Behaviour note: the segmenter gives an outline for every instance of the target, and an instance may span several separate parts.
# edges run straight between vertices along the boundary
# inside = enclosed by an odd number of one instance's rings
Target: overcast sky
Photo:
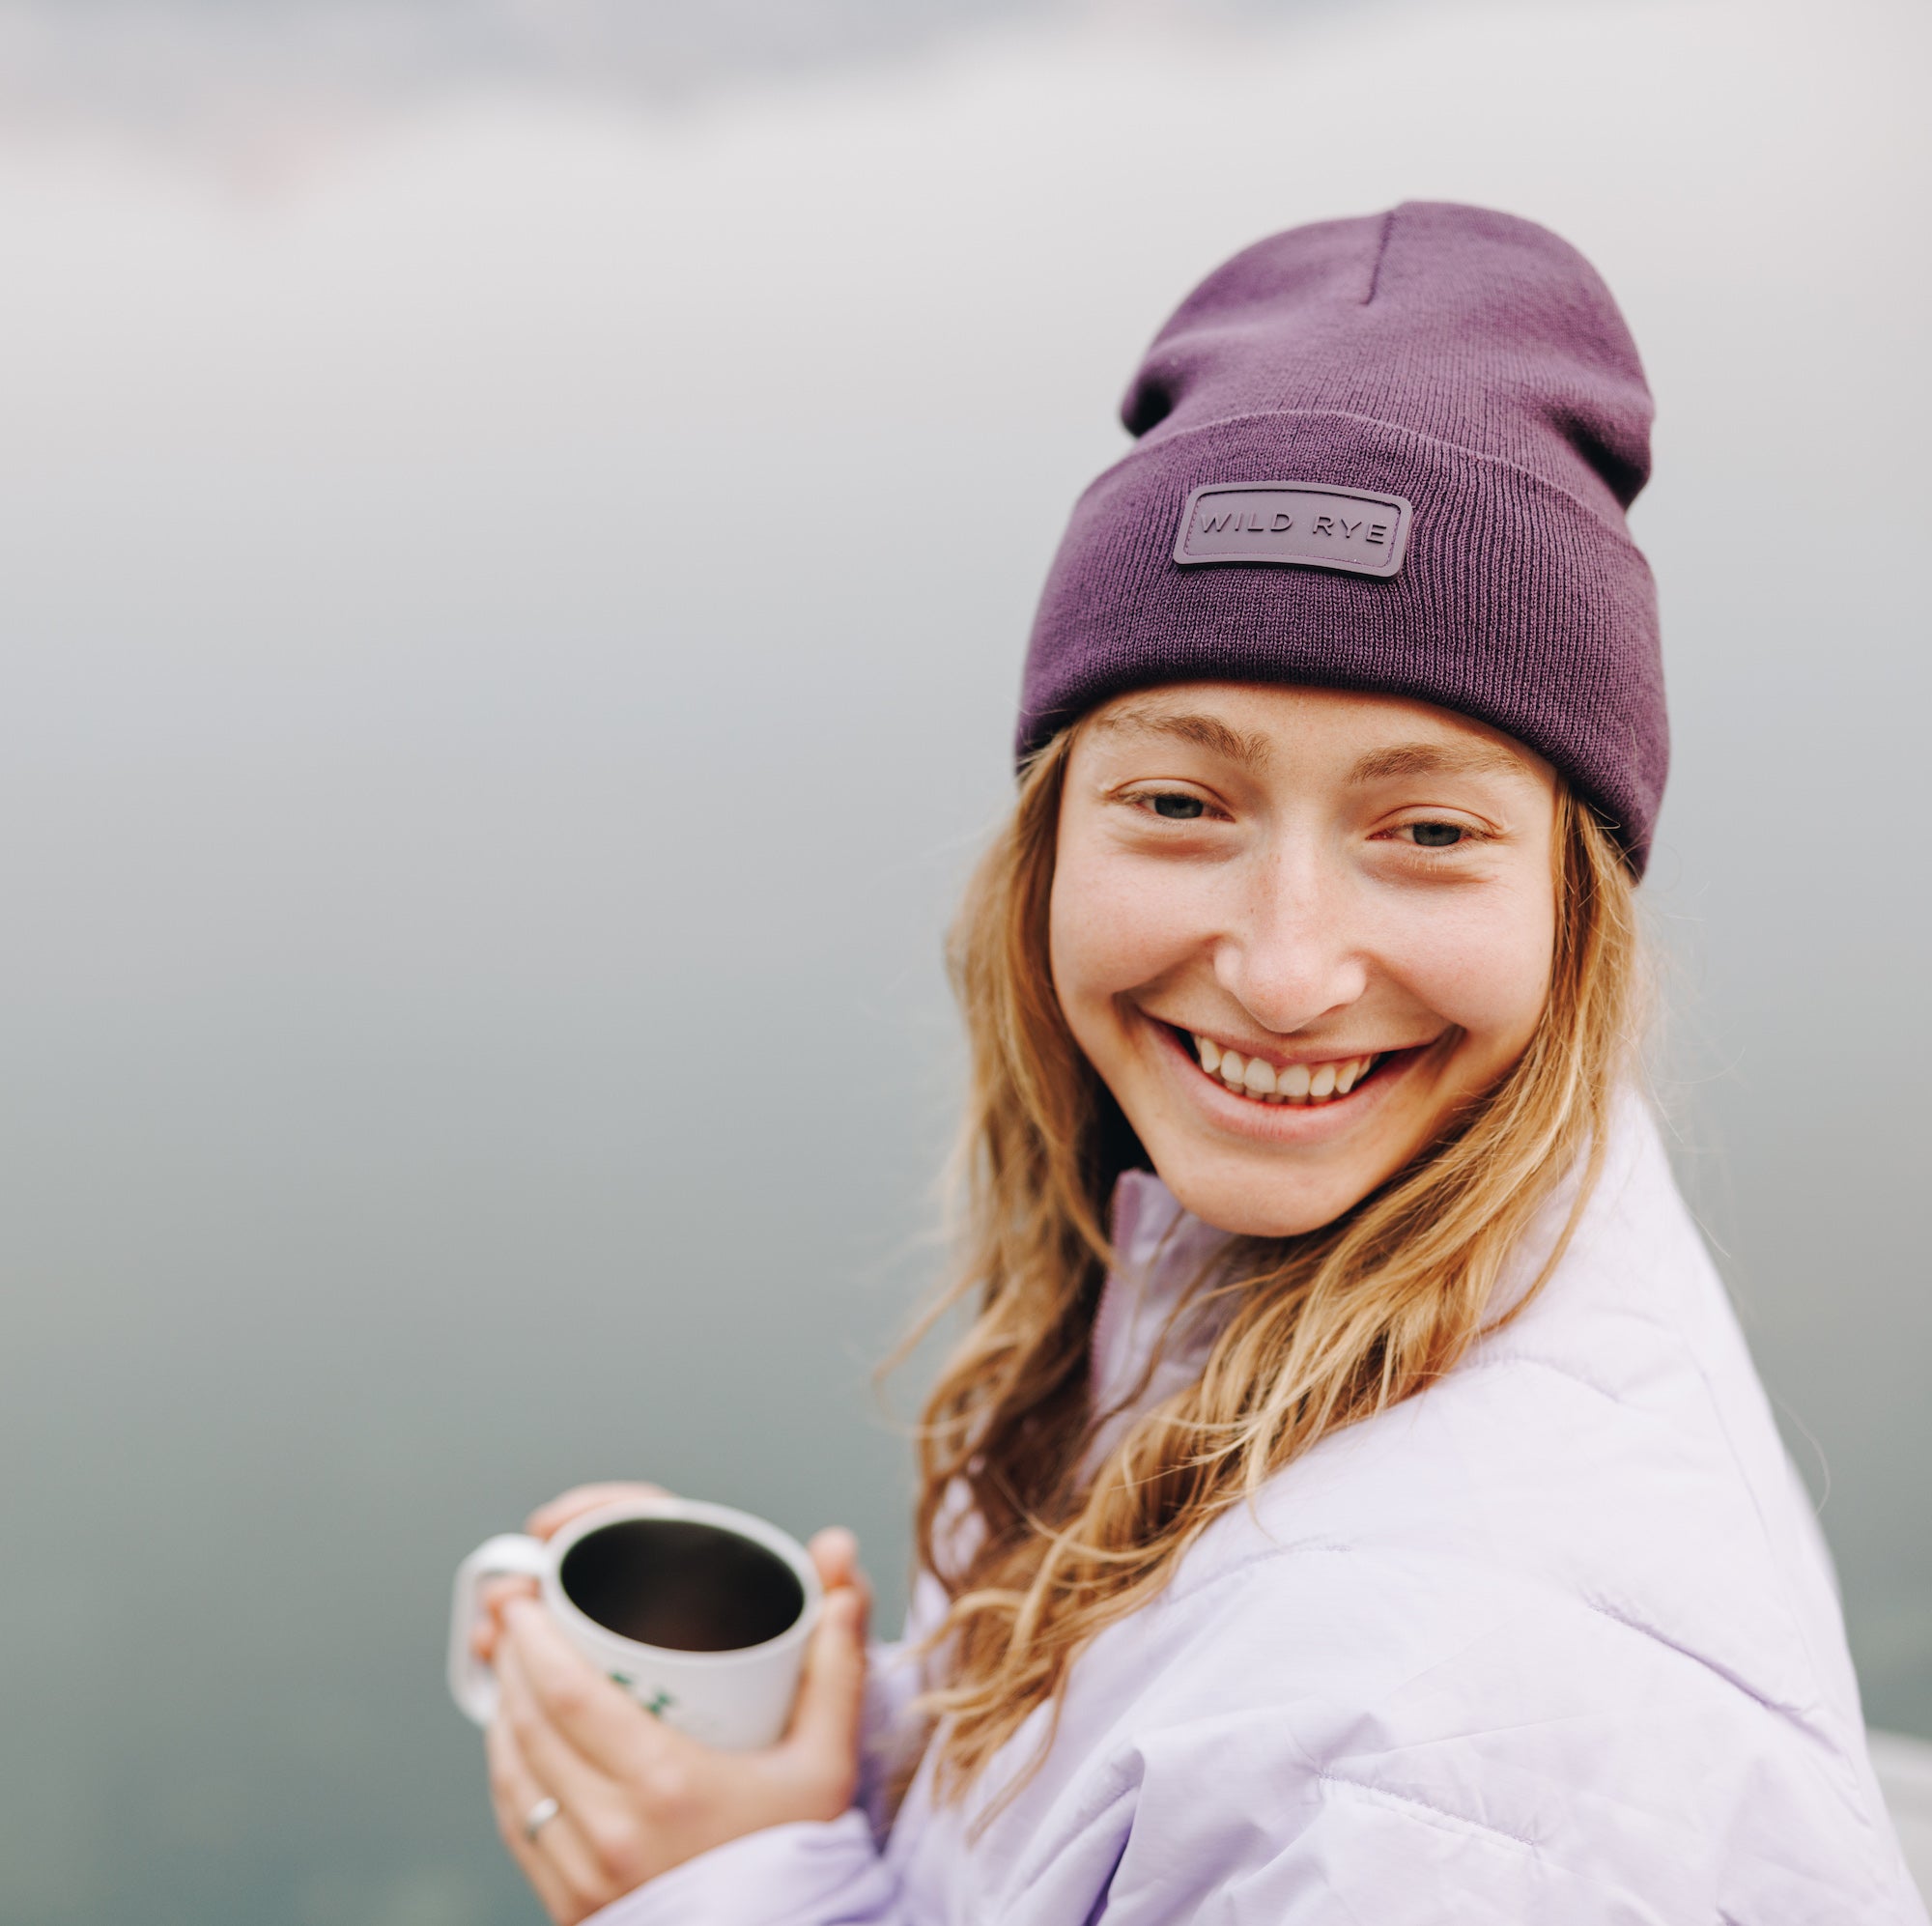
[[[0,6],[0,94],[18,113],[97,114],[208,132],[210,124],[261,128],[278,115],[354,113],[383,102],[418,103],[425,93],[491,78],[641,102],[686,102],[737,76],[796,77],[843,66],[897,61],[991,29],[1035,27],[1042,23],[1165,25],[1191,32],[1278,27],[1320,13],[1313,0],[8,0]],[[1380,0],[1352,0],[1357,14]]]

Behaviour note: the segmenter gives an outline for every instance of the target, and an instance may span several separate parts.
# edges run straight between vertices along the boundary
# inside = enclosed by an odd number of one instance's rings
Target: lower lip
[[[1252,1097],[1235,1095],[1223,1082],[1201,1067],[1191,1049],[1167,1025],[1149,1019],[1195,1100],[1216,1126],[1268,1143],[1298,1144],[1321,1140],[1348,1130],[1378,1109],[1428,1046],[1417,1046],[1385,1053],[1370,1074],[1346,1095],[1312,1104],[1268,1104]]]

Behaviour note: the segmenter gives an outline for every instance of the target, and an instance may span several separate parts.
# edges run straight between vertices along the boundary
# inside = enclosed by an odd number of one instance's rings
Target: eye
[[[1160,793],[1150,798],[1155,814],[1170,820],[1197,820],[1206,813],[1206,805],[1200,798],[1180,793]]]
[[[1445,822],[1422,822],[1406,826],[1410,837],[1415,845],[1426,848],[1443,848],[1452,846],[1463,840],[1468,834],[1461,825]]]

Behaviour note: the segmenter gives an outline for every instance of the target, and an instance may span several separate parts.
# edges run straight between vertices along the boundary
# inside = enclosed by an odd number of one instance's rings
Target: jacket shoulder
[[[1709,1838],[1750,1836],[1771,1859],[1816,1853],[1820,1878],[1887,1862],[1856,1694],[1826,1559],[1720,1285],[1679,1196],[1649,1117],[1629,1113],[1563,1260],[1536,1296],[1435,1387],[1324,1442],[1211,1528],[1178,1576],[1166,1608],[1190,1640],[1239,1655],[1239,1692],[1271,1736],[1340,1798],[1354,1786],[1510,1837],[1651,1863],[1709,1864]]]
[[[1526,1305],[1480,1342],[1438,1384],[1372,1419],[1329,1437],[1270,1483],[1256,1505],[1219,1519],[1178,1580],[1182,1591],[1285,1545],[1331,1544],[1434,1573],[1429,1586],[1520,1591],[1527,1610],[1578,1609],[1646,1638],[1677,1667],[1694,1665],[1724,1681],[1747,1701],[1803,1724],[1832,1749],[1845,1747],[1859,1712],[1828,1560],[1724,1293],[1678,1193],[1648,1114],[1627,1110],[1604,1172],[1559,1264]]]

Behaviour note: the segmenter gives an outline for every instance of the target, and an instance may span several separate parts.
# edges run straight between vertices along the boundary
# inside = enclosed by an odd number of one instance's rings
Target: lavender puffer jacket
[[[1435,1388],[1324,1442],[1207,1532],[1159,1600],[1103,1633],[1076,1663],[1046,1764],[977,1837],[974,1819],[1040,1742],[1042,1714],[1023,1726],[967,1809],[933,1807],[923,1769],[886,1833],[873,1809],[753,1834],[691,1860],[598,1912],[593,1926],[1925,1926],[1873,1778],[1828,1558],[1722,1290],[1674,1185],[1654,1121],[1630,1099],[1579,1232],[1542,1294]],[[1208,1233],[1151,1176],[1127,1176],[1115,1204],[1121,1269],[1109,1283],[1094,1339],[1096,1410],[1131,1386]],[[874,1668],[872,1725],[884,1744],[914,1681],[886,1647]],[[1556,1199],[1524,1242],[1515,1289],[1548,1249],[1569,1201]],[[1194,1332],[1148,1388],[1158,1399],[1198,1366],[1208,1332]],[[936,1600],[921,1595],[909,1629],[929,1624]]]

